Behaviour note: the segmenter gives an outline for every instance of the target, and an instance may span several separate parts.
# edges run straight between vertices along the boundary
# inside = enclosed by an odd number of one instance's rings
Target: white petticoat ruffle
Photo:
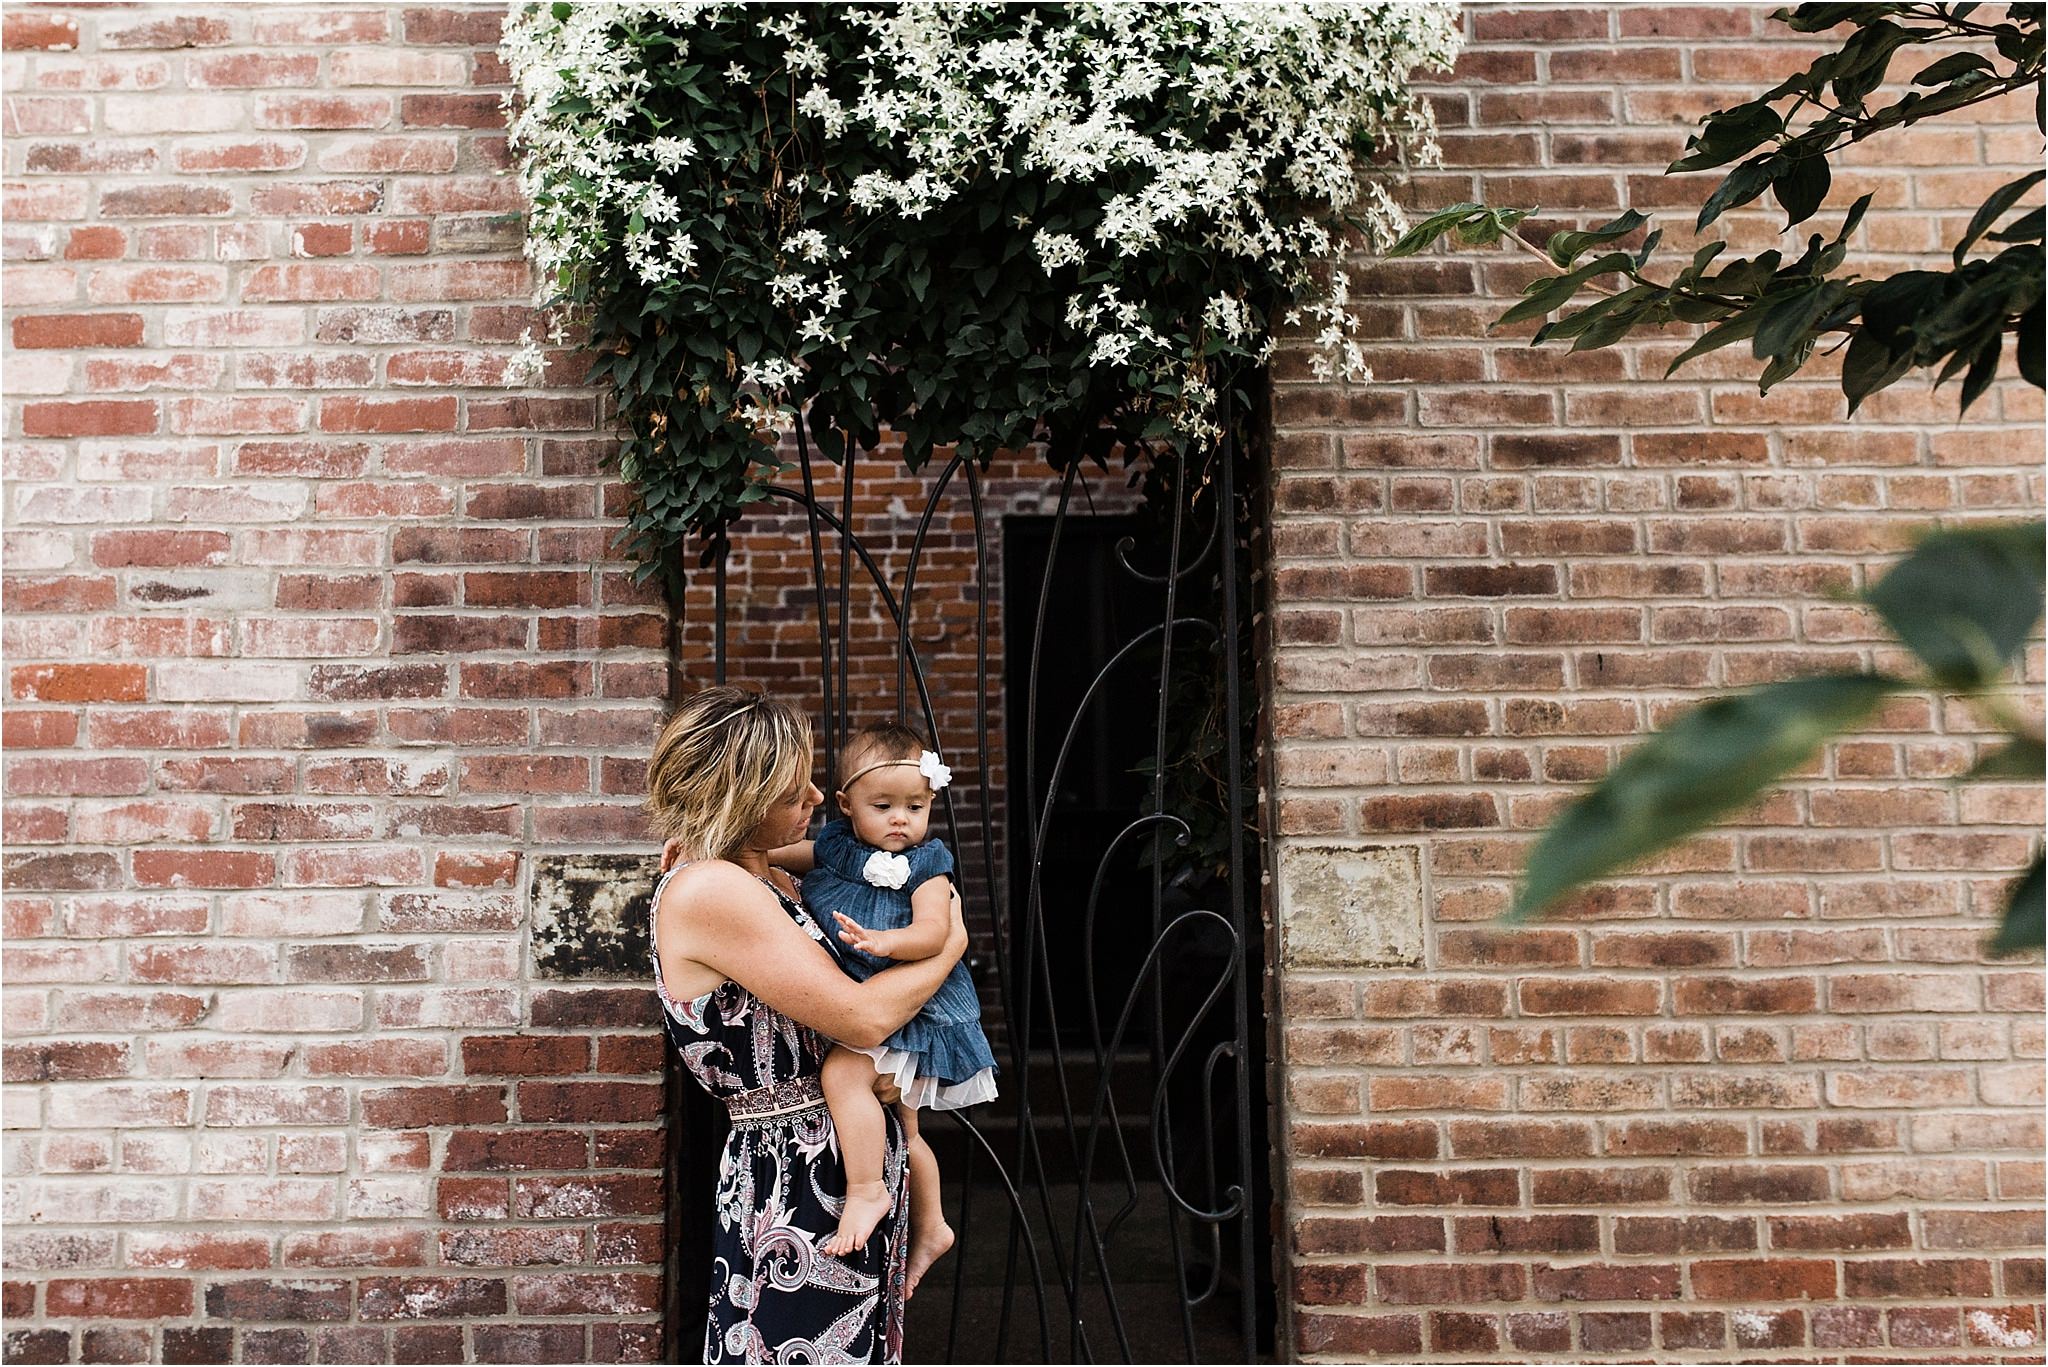
[[[919,1076],[917,1055],[885,1045],[871,1047],[841,1046],[872,1059],[878,1077],[889,1078],[902,1094],[902,1101],[915,1109],[941,1111],[961,1109],[995,1099],[998,1095],[993,1069],[983,1069],[971,1077],[956,1083],[947,1084],[936,1078]]]

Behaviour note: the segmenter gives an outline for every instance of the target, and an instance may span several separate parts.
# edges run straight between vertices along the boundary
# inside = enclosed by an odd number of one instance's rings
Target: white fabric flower
[[[950,783],[952,770],[942,762],[939,755],[930,751],[921,751],[918,767],[933,793],[943,789]]]
[[[863,867],[863,877],[872,886],[890,889],[900,889],[907,883],[910,873],[910,862],[906,856],[878,850],[870,855]]]

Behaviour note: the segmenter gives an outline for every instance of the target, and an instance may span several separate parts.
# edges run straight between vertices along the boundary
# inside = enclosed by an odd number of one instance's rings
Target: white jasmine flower
[[[824,86],[812,86],[798,99],[797,106],[799,111],[819,120],[827,138],[841,137],[849,122],[849,114],[844,105],[834,98]]]
[[[742,367],[741,382],[752,384],[764,391],[778,390],[801,373],[799,367],[784,358],[764,358],[758,362]]]
[[[1033,237],[1033,244],[1043,269],[1049,274],[1062,267],[1079,263],[1084,259],[1080,244],[1072,235],[1041,230]]]
[[[649,145],[649,151],[657,164],[665,171],[674,171],[687,162],[694,152],[694,141],[687,137],[662,136],[654,138]]]
[[[1198,329],[1263,359],[1275,351],[1267,320],[1252,308],[1292,295],[1283,325],[1312,335],[1315,374],[1366,376],[1341,239],[1324,227],[1349,214],[1374,248],[1388,245],[1406,226],[1383,181],[1360,173],[1350,149],[1362,138],[1418,167],[1437,162],[1432,109],[1410,91],[1410,71],[1448,67],[1459,46],[1459,11],[1444,0],[1381,6],[1192,0],[1172,7],[1089,5],[1017,12],[979,4],[848,8],[855,45],[834,47],[805,10],[686,0],[623,0],[605,5],[525,6],[507,23],[502,46],[518,97],[507,104],[521,187],[529,203],[527,250],[544,297],[610,259],[647,286],[696,270],[698,248],[722,240],[699,217],[719,210],[677,174],[701,158],[693,139],[650,119],[651,71],[630,34],[660,28],[685,62],[700,31],[741,23],[769,41],[768,71],[796,73],[798,110],[828,138],[861,137],[887,155],[837,184],[796,159],[783,189],[808,203],[847,197],[860,213],[790,237],[788,261],[814,269],[865,255],[899,221],[920,219],[988,176],[1031,176],[1088,211],[1085,231],[1032,234],[1034,257],[1049,279],[1068,266],[1093,267],[1091,283],[1056,299],[1091,365],[1142,365],[1179,380],[1183,401],[1160,409],[1184,436],[1213,434],[1214,396],[1190,355],[1196,323],[1183,296],[1156,294],[1130,267],[1197,251],[1218,263],[1217,287],[1200,304]],[[835,274],[819,283],[794,270],[738,287],[793,313],[806,342],[840,330],[847,290]],[[789,358],[767,357],[745,368],[748,384],[775,393],[802,372]],[[1165,118],[1158,96],[1179,67],[1176,113]],[[754,85],[755,75],[737,60],[723,69],[734,86]],[[1031,215],[1012,215],[1015,230],[1031,230]]]
[[[816,229],[806,229],[792,235],[788,246],[808,262],[820,262],[826,258],[829,248],[829,244],[823,232]]]
[[[799,274],[785,273],[771,277],[769,283],[771,301],[779,306],[800,302],[814,292],[816,287]]]
[[[1097,339],[1088,361],[1091,366],[1109,365],[1119,367],[1128,363],[1134,350],[1134,342],[1129,336],[1111,335]]]

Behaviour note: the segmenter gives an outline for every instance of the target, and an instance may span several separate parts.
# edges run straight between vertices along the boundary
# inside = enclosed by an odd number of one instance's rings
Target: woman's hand
[[[957,886],[950,892],[951,922],[946,942],[937,957],[945,960],[949,968],[963,957],[970,942],[964,921],[964,908]]]

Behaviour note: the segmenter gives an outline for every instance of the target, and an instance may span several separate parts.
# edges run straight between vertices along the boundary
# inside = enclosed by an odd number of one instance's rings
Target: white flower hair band
[[[848,777],[840,786],[840,792],[849,791],[860,778],[880,768],[915,765],[931,790],[936,793],[951,784],[952,771],[935,751],[923,750],[915,761],[906,758],[881,760],[865,766]]]

